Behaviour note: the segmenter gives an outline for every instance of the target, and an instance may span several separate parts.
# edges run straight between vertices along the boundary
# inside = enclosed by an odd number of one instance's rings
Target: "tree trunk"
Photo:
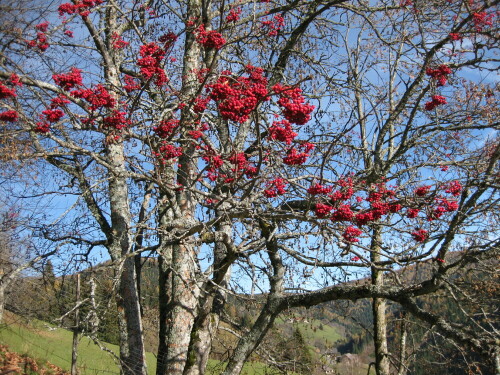
[[[168,303],[164,304],[160,342],[162,354],[157,358],[161,362],[157,375],[182,375],[186,367],[192,330],[197,313],[200,288],[198,281],[197,254],[193,244],[186,240],[172,245],[171,261],[165,274],[169,295]],[[173,221],[167,224],[163,228],[167,233],[178,229],[179,233],[188,228],[194,215],[195,202],[188,188],[196,177],[197,166],[194,161],[193,155],[195,151],[194,143],[184,148],[183,153],[179,158],[179,167],[176,172],[176,180],[178,185],[187,188],[177,190],[175,194],[175,203],[171,200],[169,204],[175,204]],[[202,53],[200,45],[196,40],[193,28],[188,28],[186,32],[183,63],[181,100],[186,103],[195,98],[200,84],[196,73],[200,68],[200,57]],[[201,0],[189,0],[187,6],[187,18],[199,21],[203,5]],[[192,124],[195,118],[189,108],[183,108],[181,112],[181,126]]]
[[[222,375],[239,375],[244,364],[252,353],[263,340],[267,332],[272,326],[277,316],[282,310],[283,306],[281,305],[279,297],[283,296],[284,288],[284,281],[285,269],[283,265],[281,256],[279,252],[276,239],[274,236],[275,226],[261,219],[259,222],[262,236],[266,239],[266,246],[268,255],[272,266],[273,272],[272,276],[269,278],[270,288],[266,303],[249,333],[241,337],[235,350],[225,370]]]
[[[79,326],[80,325],[79,318],[79,308],[76,308],[75,312],[74,321],[73,333],[72,352],[71,371],[71,375],[77,375],[78,373],[77,363],[78,353]],[[78,305],[80,301],[80,275],[79,273],[75,276],[77,277],[76,286],[76,293],[75,304]]]
[[[259,316],[249,333],[241,337],[235,350],[229,361],[228,365],[222,375],[239,375],[245,363],[251,354],[264,338],[267,332],[272,326],[276,317],[279,312],[273,299],[268,301]]]
[[[226,293],[224,289],[227,285],[230,275],[230,264],[223,264],[228,252],[226,245],[221,241],[215,242],[214,265],[214,270],[211,282],[206,283],[201,291],[204,295],[200,304],[199,312],[194,324],[193,330],[191,334],[191,340],[189,349],[188,362],[183,375],[200,375],[205,373],[207,364],[212,347],[212,343],[217,331],[220,321],[220,317],[226,301]],[[226,223],[218,226],[217,230],[230,238],[231,234],[231,225]]]
[[[157,366],[156,375],[162,375],[166,373],[167,349],[167,343],[166,339],[168,330],[168,323],[167,319],[171,293],[172,261],[172,249],[170,245],[160,251],[159,263],[158,268],[159,266],[159,343],[157,355]]]
[[[407,320],[406,313],[403,311],[401,315],[400,340],[399,345],[400,354],[399,359],[399,364],[398,375],[406,375],[408,367],[407,366],[406,346],[407,342]]]
[[[4,323],[3,322],[3,318],[5,306],[5,291],[6,285],[5,287],[4,283],[0,283],[0,324]]]
[[[124,375],[147,375],[143,337],[143,332],[135,268],[134,258],[129,256],[133,246],[130,231],[131,217],[128,194],[127,177],[122,143],[113,143],[108,146],[108,156],[112,167],[109,180],[109,193],[111,217],[112,242],[109,251],[114,261],[123,262],[120,268],[118,294],[116,298],[117,302],[120,338],[120,350],[121,370]]]
[[[189,351],[188,360],[183,375],[200,375],[205,373],[205,371],[212,345],[212,340],[216,333],[219,321],[219,316],[212,312],[214,296],[208,296],[203,307],[199,311],[194,324],[191,334],[191,339],[189,347]]]
[[[128,257],[124,262],[123,269],[120,276],[119,292],[117,298],[120,338],[120,356],[123,375],[146,375],[146,371],[145,352],[143,340],[143,333],[139,302],[136,285],[135,266],[133,257]]]
[[[197,313],[197,305],[199,293],[199,288],[197,284],[194,264],[196,255],[191,246],[183,244],[175,244],[173,248],[171,268],[172,268],[172,291],[171,298],[168,304],[166,317],[165,321],[167,325],[165,341],[166,349],[166,355],[164,359],[164,373],[159,375],[167,374],[170,375],[181,375],[184,371],[188,357],[187,356],[195,317]]]
[[[373,298],[372,303],[372,310],[374,325],[375,366],[377,375],[390,375],[390,371],[388,354],[387,335],[386,312],[386,303],[385,299],[379,298]],[[383,271],[378,269],[376,263],[380,261],[381,229],[379,225],[374,228],[371,247],[371,261],[374,265],[371,270],[372,274],[372,284],[378,286],[383,286]]]

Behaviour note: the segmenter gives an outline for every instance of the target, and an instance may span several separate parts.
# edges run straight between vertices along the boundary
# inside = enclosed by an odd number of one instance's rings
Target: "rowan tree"
[[[223,374],[237,374],[278,316],[285,309],[339,299],[373,298],[377,374],[390,373],[385,317],[385,299],[394,300],[453,340],[490,358],[498,357],[494,333],[465,332],[418,306],[415,297],[441,290],[460,265],[490,256],[498,247],[498,227],[495,221],[499,150],[497,128],[496,84],[491,75],[498,50],[496,1],[355,1],[339,0],[236,2],[193,0],[164,2],[148,1],[83,0],[59,4],[42,15],[34,13],[28,27],[2,51],[0,99],[4,109],[0,115],[5,134],[24,135],[34,150],[31,156],[48,166],[49,187],[39,192],[74,198],[72,207],[56,220],[39,223],[45,239],[75,243],[84,258],[105,247],[116,267],[121,367],[124,374],[146,374],[139,294],[134,256],[151,251],[159,256],[160,324],[157,374],[203,374],[228,292],[260,293],[261,309],[250,330],[240,338]],[[425,262],[430,270],[423,279],[401,280],[393,269]],[[371,275],[371,283],[341,284],[352,275]],[[450,261],[446,254],[465,242],[463,255]],[[383,282],[386,273],[392,274],[391,283]]]

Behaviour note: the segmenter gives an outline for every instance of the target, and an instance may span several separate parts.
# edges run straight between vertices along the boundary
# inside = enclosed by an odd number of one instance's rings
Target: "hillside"
[[[71,354],[72,332],[38,320],[27,320],[7,311],[6,316],[6,323],[0,326],[0,345],[8,345],[9,350],[23,356],[27,354],[36,359],[38,363],[44,363],[49,360],[55,367],[56,372],[43,372],[47,375],[67,375],[71,365]],[[110,352],[104,351],[86,337],[80,337],[78,353],[78,367],[80,375],[115,374],[120,374],[119,368],[111,353],[118,353],[118,346],[104,342],[100,344]],[[242,375],[278,375],[278,373],[258,362],[249,362],[242,371]],[[223,364],[215,360],[210,360],[207,375],[215,375],[220,373]],[[152,374],[156,373],[156,359],[153,353],[147,352],[148,372]]]
[[[308,309],[288,310],[278,318],[274,327],[251,359],[256,362],[265,362],[269,359],[263,353],[271,354],[278,369],[309,374],[336,371],[342,374],[346,371],[365,374],[369,363],[373,360],[371,303],[368,299],[355,302],[341,301],[327,303]],[[466,357],[432,331],[405,316],[399,305],[389,304],[387,315],[389,326],[389,344],[393,355],[398,356],[402,323],[407,328],[410,339],[412,361],[420,366],[411,365],[411,374],[419,375],[444,374],[441,370],[433,369],[432,362],[437,359],[454,362],[447,367],[447,374],[461,374],[469,362],[476,363],[478,359],[470,352]],[[22,279],[10,293],[8,307],[31,321],[35,318],[53,322],[73,306],[75,298],[74,278],[70,275],[63,278],[56,278],[50,283],[43,279],[29,278]],[[31,328],[21,320],[10,321],[0,334],[0,342],[7,342],[21,352],[30,351],[64,368],[68,368],[68,349],[71,345],[71,332],[54,328],[45,323],[37,323]],[[96,308],[100,321],[97,336],[116,352],[117,334],[112,294],[113,288],[111,269],[106,264],[92,270],[82,271],[83,299],[89,296],[88,282],[92,273],[96,284]],[[211,355],[214,368],[224,361],[236,344],[237,339],[230,331],[244,330],[250,326],[256,317],[261,298],[256,297],[253,301],[234,295],[229,297],[225,312],[232,324],[226,323],[222,325]],[[157,276],[156,260],[150,259],[143,262],[141,285],[147,351],[154,352],[157,347],[157,291],[154,287]],[[499,279],[468,270],[460,282],[467,287],[470,294],[482,295],[482,300],[490,303],[490,311],[498,298],[495,294],[499,284]],[[92,368],[97,362],[105,367],[95,371],[107,371],[111,368],[118,370],[112,358],[106,354],[102,360],[94,361],[104,354],[87,339],[82,339],[81,350],[82,366]],[[420,299],[420,303],[445,316],[449,315],[460,316],[459,306],[445,292]],[[416,266],[397,271],[398,277],[416,281],[426,276],[432,266],[429,262]],[[92,311],[88,305],[82,305],[81,315],[88,317]],[[155,368],[154,356],[149,352],[148,357],[150,371]],[[90,363],[85,363],[86,350],[92,351]],[[62,323],[67,326],[73,325],[69,315]],[[85,324],[81,329],[90,329],[89,321],[84,319]],[[52,338],[61,345],[45,341]],[[478,364],[485,375],[490,373]],[[352,282],[366,282],[366,279]],[[30,342],[34,343],[29,347],[25,346]],[[462,305],[468,309],[475,307]],[[389,275],[386,282],[391,282]]]

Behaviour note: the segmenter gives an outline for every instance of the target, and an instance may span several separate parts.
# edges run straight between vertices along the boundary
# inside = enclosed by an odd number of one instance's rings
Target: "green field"
[[[292,325],[292,327],[299,329],[305,340],[309,345],[313,345],[319,342],[325,345],[330,346],[340,340],[344,338],[338,331],[336,328],[327,324],[323,324],[320,320],[312,319],[306,323],[307,322],[297,322],[291,323],[287,322],[287,316],[279,316],[276,320],[276,325]]]
[[[0,326],[0,344],[5,344],[9,346],[10,350],[22,354],[27,354],[41,361],[48,361],[66,370],[70,369],[71,361],[72,333],[64,329],[55,327],[41,321],[32,321],[28,324],[12,314],[6,312],[5,319],[7,323]],[[102,350],[88,338],[82,337],[79,344],[78,366],[81,375],[94,375],[119,374],[119,367],[111,354]],[[270,375],[278,373],[260,363],[247,363],[241,374],[248,375]],[[148,370],[148,374],[156,374],[156,360],[153,353],[146,353]],[[218,361],[209,361],[207,374],[215,375],[220,373],[223,366]],[[105,343],[101,343],[113,352],[118,354],[118,346]]]
[[[54,364],[66,370],[70,369],[71,363],[72,332],[61,328],[56,328],[48,324],[38,321],[32,321],[28,324],[10,314],[6,314],[6,318],[7,324],[2,325],[0,329],[0,343],[8,345],[11,350],[22,354],[26,353],[35,358],[49,361]],[[88,338],[82,337],[79,342],[78,361],[78,366],[81,371],[82,375],[113,373],[119,374],[119,369],[112,355],[103,351]],[[154,373],[156,366],[154,357],[151,353],[147,353],[148,367]],[[104,343],[103,344],[114,353],[118,353],[118,346]]]
[[[296,323],[302,334],[307,342],[314,342],[314,340],[322,340],[331,344],[332,344],[343,338],[334,327],[324,324],[317,320],[313,320],[309,323]]]

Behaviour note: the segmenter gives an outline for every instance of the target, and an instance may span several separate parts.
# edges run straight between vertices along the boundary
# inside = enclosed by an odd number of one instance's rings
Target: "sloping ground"
[[[36,358],[47,360],[64,369],[70,369],[71,363],[72,332],[63,329],[54,327],[41,321],[34,321],[26,322],[21,318],[8,312],[5,316],[6,324],[0,328],[0,343],[8,344],[11,350],[20,353],[27,353]],[[83,337],[79,341],[78,360],[78,366],[82,375],[99,374],[119,374],[119,369],[111,354],[101,350],[89,338]],[[148,352],[148,365],[149,369],[154,371],[156,367],[153,355]],[[109,350],[118,354],[118,346],[104,343]]]
[[[42,367],[47,372],[28,372],[27,375],[39,374],[56,375],[66,375],[71,366],[72,333],[64,329],[58,328],[44,322],[33,320],[28,323],[21,318],[6,311],[4,316],[6,324],[0,325],[0,345],[8,345],[10,350],[22,355],[15,354],[20,358],[28,358],[23,356],[26,352],[30,357],[37,358],[36,363],[38,364],[50,361],[51,365]],[[81,375],[119,375],[119,368],[112,354],[102,350],[88,338],[82,337],[79,344],[78,357],[78,367]],[[278,373],[261,363],[247,363],[242,371],[242,375],[273,375]],[[209,360],[207,375],[216,375],[222,371],[223,365],[219,361]],[[147,358],[148,374],[156,374],[156,359],[152,353],[146,353]],[[118,353],[118,346],[106,343],[101,343],[114,353]],[[7,372],[0,370],[0,374],[8,375]],[[15,375],[15,370],[8,374]],[[24,374],[22,371],[16,374]]]

